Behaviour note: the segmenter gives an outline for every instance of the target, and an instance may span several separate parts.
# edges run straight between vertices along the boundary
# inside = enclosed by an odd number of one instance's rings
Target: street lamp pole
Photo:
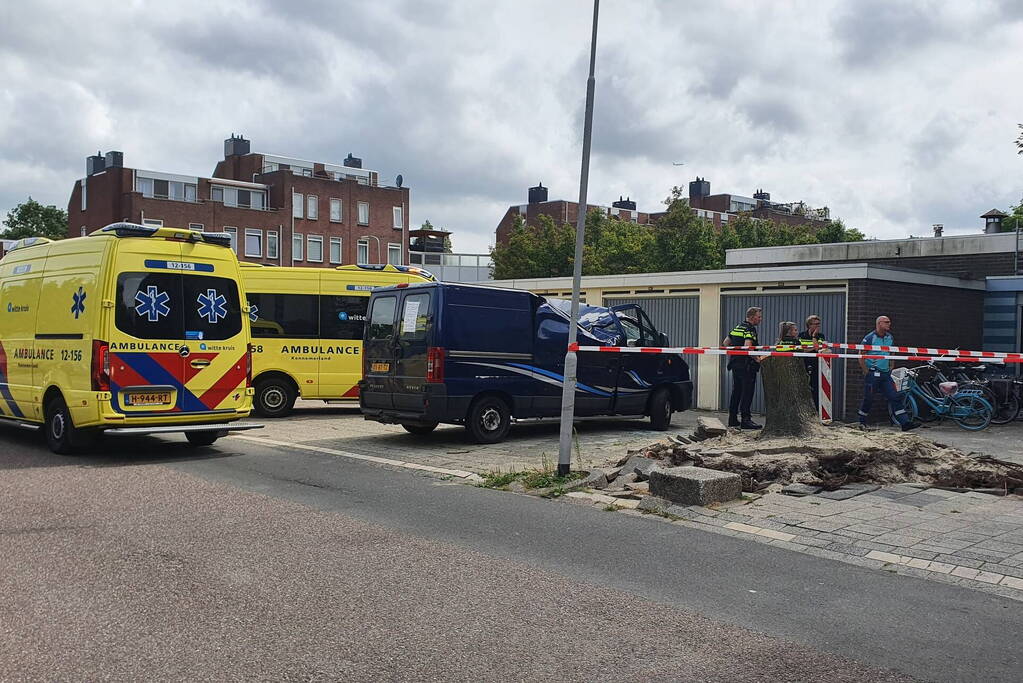
[[[570,473],[572,436],[577,378],[577,354],[575,350],[579,313],[584,234],[587,210],[587,196],[595,80],[595,62],[598,20],[599,0],[594,0],[591,45],[584,125],[580,188],[576,233],[571,308],[571,318],[568,331],[568,345],[565,358],[557,475],[564,476]]]
[[[379,237],[374,235],[363,235],[358,239],[363,240],[370,238],[372,238],[376,240],[378,247],[378,262],[382,263],[381,258],[381,241]]]

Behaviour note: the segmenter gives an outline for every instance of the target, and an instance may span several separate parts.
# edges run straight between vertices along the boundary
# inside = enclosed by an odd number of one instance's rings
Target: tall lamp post
[[[594,0],[590,58],[587,85],[582,154],[579,205],[577,221],[570,323],[568,333],[568,346],[565,357],[562,405],[560,423],[559,455],[557,472],[560,477],[570,473],[572,432],[574,419],[574,409],[577,378],[577,354],[575,350],[579,313],[581,277],[587,202],[588,178],[595,80],[595,63],[599,0]]]
[[[379,237],[374,235],[364,235],[359,238],[361,240],[366,240],[372,238],[376,240],[378,247],[378,262],[383,263],[380,259],[381,259],[381,241]]]

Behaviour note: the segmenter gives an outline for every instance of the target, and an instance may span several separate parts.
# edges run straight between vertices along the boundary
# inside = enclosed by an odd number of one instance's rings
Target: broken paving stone
[[[678,443],[684,445],[690,444],[693,442],[687,437],[680,434],[673,437],[669,437]]]
[[[682,505],[699,505],[703,506],[716,502],[723,502],[739,498],[742,492],[741,478],[736,474],[698,467],[676,467],[664,469],[653,469],[650,474],[650,490],[653,495],[665,498]]]
[[[672,505],[671,501],[654,496],[646,496],[639,502],[638,509],[649,512],[661,513],[663,512]]]
[[[649,492],[649,481],[645,482],[639,482],[629,483],[625,484],[625,488],[633,491],[642,492]]]
[[[662,461],[638,455],[629,459],[622,468],[622,473],[634,472],[640,481],[648,478],[651,471],[662,465]]]
[[[847,490],[854,490],[859,492],[859,494],[868,493],[878,490],[881,485],[862,482],[856,482],[858,483],[845,484],[840,488]]]
[[[621,466],[616,466],[614,467],[604,467],[602,468],[609,482],[616,480],[619,476],[621,472],[622,468]]]
[[[838,489],[829,491],[822,491],[816,495],[817,497],[832,500],[846,500],[867,492],[863,490],[851,490],[843,487]]]
[[[620,476],[615,480],[615,484],[620,484],[626,488],[635,483],[639,481],[639,477],[634,471]]]
[[[727,429],[723,423],[718,419],[713,417],[698,417],[696,432],[701,435],[709,437],[721,436],[727,433]]]
[[[592,469],[584,478],[578,479],[568,482],[561,487],[564,489],[595,488],[600,489],[608,487],[608,480],[603,470],[599,469]]]
[[[792,483],[781,488],[781,494],[798,497],[816,494],[822,490],[822,487],[798,483]]]

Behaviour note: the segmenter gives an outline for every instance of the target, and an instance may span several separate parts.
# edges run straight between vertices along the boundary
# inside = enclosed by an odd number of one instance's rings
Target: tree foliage
[[[719,269],[725,267],[725,253],[727,249],[804,244],[860,241],[865,238],[860,231],[848,228],[838,219],[817,227],[806,225],[793,226],[741,215],[718,228],[711,222],[701,218],[690,208],[681,188],[675,187],[665,202],[667,209],[656,225],[641,225],[609,216],[599,210],[593,210],[587,215],[583,265],[583,275],[621,274]],[[495,280],[565,276],[572,275],[574,257],[575,227],[567,224],[558,226],[550,217],[542,215],[537,226],[529,226],[518,216],[506,244],[491,249]]]
[[[3,223],[5,229],[0,235],[6,239],[20,239],[28,237],[45,237],[56,240],[66,238],[68,234],[68,217],[66,211],[53,206],[44,206],[30,197],[26,201],[11,209]]]
[[[1023,197],[1019,205],[1013,206],[1010,214],[1002,220],[1001,227],[1001,232],[1014,232],[1018,229],[1023,227]]]

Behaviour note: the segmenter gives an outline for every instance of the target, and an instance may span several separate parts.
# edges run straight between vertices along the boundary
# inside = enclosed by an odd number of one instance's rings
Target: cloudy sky
[[[411,220],[452,228],[456,251],[484,251],[493,241],[493,231],[508,205],[525,202],[527,187],[542,180],[554,198],[577,199],[592,4],[584,0],[303,1],[31,2],[0,5],[0,216],[28,196],[65,207],[74,181],[84,175],[85,157],[97,150],[122,149],[127,166],[197,175],[210,175],[230,132],[243,133],[259,151],[339,163],[350,151],[389,181],[400,172],[412,190]],[[776,200],[828,206],[849,225],[879,238],[929,233],[931,223],[944,223],[947,233],[977,232],[985,210],[1017,204],[1023,191],[1023,160],[1013,146],[1023,114],[1023,2],[1015,0],[955,2],[892,0],[801,1],[607,0],[601,3],[590,202],[604,204],[628,194],[646,211],[658,210],[671,187],[704,175],[714,191],[748,195],[762,187]]]

